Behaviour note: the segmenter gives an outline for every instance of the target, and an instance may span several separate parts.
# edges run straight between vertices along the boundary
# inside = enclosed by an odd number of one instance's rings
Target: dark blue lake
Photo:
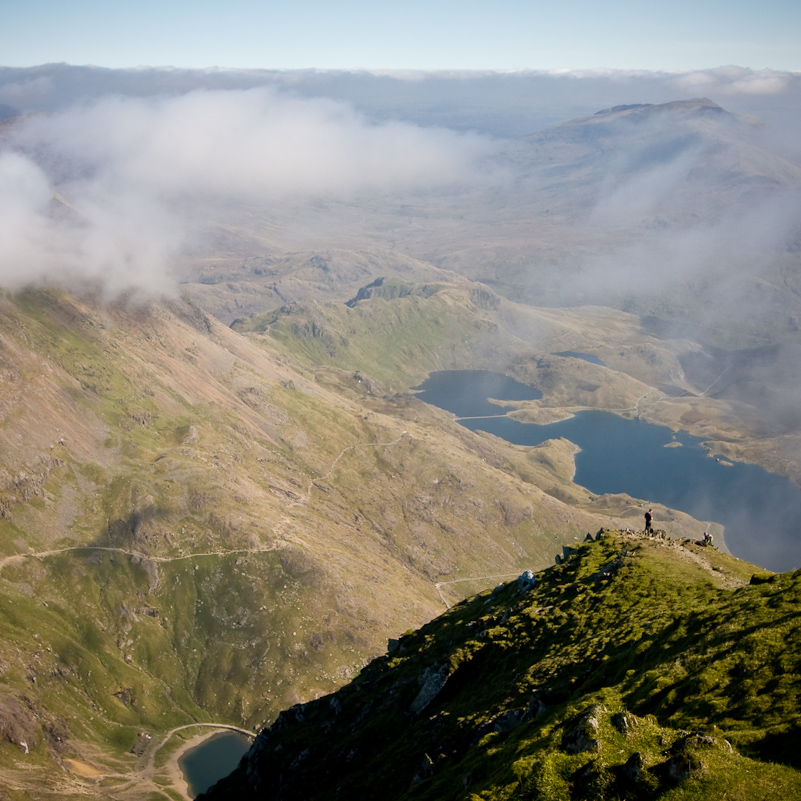
[[[197,747],[190,750],[179,759],[179,765],[189,786],[189,792],[192,798],[207,790],[218,781],[233,771],[252,743],[252,739],[233,731],[226,731],[209,738]]]
[[[507,376],[493,372],[477,370],[462,370],[460,371],[439,371],[431,374],[416,390],[420,391],[418,397],[426,402],[451,412],[459,417],[479,417],[501,415],[510,409],[489,402],[488,398],[511,401],[536,400],[542,398],[542,392]]]
[[[792,570],[801,566],[801,492],[788,480],[756,466],[742,463],[726,465],[708,455],[698,438],[638,420],[625,419],[608,412],[585,411],[567,420],[544,426],[524,424],[507,417],[459,420],[461,424],[472,430],[482,430],[519,445],[537,445],[549,439],[564,437],[582,449],[576,457],[576,482],[597,494],[620,493],[685,512],[702,521],[714,521],[724,526],[726,544],[734,555],[774,571]],[[418,398],[463,417],[462,404],[449,402],[452,395],[446,388],[452,372],[431,374],[438,380],[434,394],[427,391],[427,382],[421,385]],[[504,412],[504,408],[495,405],[495,414]],[[454,390],[461,384],[461,378],[453,384]]]

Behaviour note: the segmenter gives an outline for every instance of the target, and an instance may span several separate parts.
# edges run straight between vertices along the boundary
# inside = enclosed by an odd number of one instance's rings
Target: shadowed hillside
[[[417,631],[389,642],[389,654],[369,664],[353,682],[332,696],[286,710],[271,728],[262,732],[236,771],[199,798],[204,800],[239,799],[446,799],[735,799],[795,797],[801,788],[801,763],[798,756],[799,620],[801,574],[752,574],[753,567],[706,547],[602,530],[597,540],[574,546],[562,564],[488,590],[465,601]]]

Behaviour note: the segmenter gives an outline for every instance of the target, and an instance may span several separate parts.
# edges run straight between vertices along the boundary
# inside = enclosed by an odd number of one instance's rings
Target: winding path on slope
[[[487,576],[469,577],[441,582],[436,582],[434,586],[435,586],[443,603],[448,610],[451,606],[445,598],[441,590],[441,586],[463,582],[474,581],[490,580],[507,578],[520,576],[521,570],[514,573],[500,574]]]
[[[117,547],[85,544],[41,551],[14,554],[0,558],[0,571],[7,566],[19,565],[29,558],[42,559],[63,553],[79,551],[102,551],[122,554],[145,561],[157,563],[168,563],[209,556],[224,556],[240,554],[249,554],[270,552],[281,548],[280,544],[274,544],[269,546],[205,552],[195,552],[174,556],[157,556]],[[406,436],[412,437],[404,430],[399,437],[389,442],[369,443],[357,443],[345,447],[336,458],[326,474],[309,480],[304,498],[289,504],[285,508],[309,504],[311,497],[311,493],[315,483],[327,479],[333,472],[341,458],[350,450],[354,450],[358,448],[383,447],[394,445]],[[284,513],[281,523],[286,524],[290,519]]]
[[[170,729],[157,740],[152,740],[132,773],[100,773],[97,779],[114,779],[123,782],[111,791],[115,798],[139,798],[145,789],[169,799],[175,797],[166,791],[178,792],[187,801],[191,798],[181,784],[181,775],[176,762],[184,748],[173,755],[166,766],[157,768],[155,763],[157,755],[177,732],[198,727],[235,731],[252,738],[256,736],[253,732],[230,724],[214,723],[192,723]],[[6,567],[22,565],[26,559],[43,559],[65,553],[83,551],[96,551],[116,553],[145,561],[162,564],[208,556],[263,553],[279,549],[282,545],[278,543],[265,547],[212,551],[201,553],[197,552],[175,556],[157,556],[117,547],[96,545],[79,545],[41,551],[15,554],[0,558],[0,571]],[[286,510],[310,503],[312,491],[317,483],[328,479],[346,453],[362,448],[389,447],[412,435],[405,430],[392,441],[357,443],[345,447],[336,457],[325,474],[309,480],[303,497],[287,505],[277,529],[286,527],[291,519]],[[438,593],[446,608],[451,608],[440,587],[461,582],[491,580],[518,576],[520,571],[513,573],[463,578],[434,583]],[[156,777],[166,773],[171,785],[167,788],[156,782]]]
[[[145,561],[160,563],[168,563],[208,556],[224,556],[238,554],[247,554],[269,552],[275,550],[280,546],[275,545],[259,548],[236,549],[228,551],[195,552],[183,555],[170,557],[162,557],[116,547],[89,545],[78,545],[38,552],[22,553],[0,558],[0,570],[7,566],[22,563],[25,559],[32,558],[41,559],[67,552],[82,551],[102,551],[122,554]]]

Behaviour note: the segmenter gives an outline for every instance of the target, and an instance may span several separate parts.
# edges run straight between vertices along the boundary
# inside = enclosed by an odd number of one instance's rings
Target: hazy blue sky
[[[273,68],[370,69],[590,69],[604,67],[617,69],[684,70],[734,64],[755,69],[801,70],[801,3],[796,0],[660,0],[568,0],[560,3],[535,0],[408,0],[391,4],[374,0],[280,0],[141,0],[137,3],[103,0],[0,0],[0,65],[27,66],[57,62],[114,67],[148,66]]]

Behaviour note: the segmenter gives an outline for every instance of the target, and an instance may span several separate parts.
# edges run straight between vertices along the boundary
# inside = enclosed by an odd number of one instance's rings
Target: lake
[[[489,398],[513,401],[535,400],[542,398],[542,392],[502,374],[479,370],[459,370],[457,371],[439,371],[431,374],[416,390],[420,390],[418,397],[428,403],[451,412],[459,417],[480,417],[502,415],[510,409],[490,402]]]
[[[232,731],[225,731],[209,738],[201,744],[185,753],[179,760],[179,766],[189,787],[189,793],[193,798],[199,794],[208,790],[211,786],[234,770],[243,756],[249,749],[253,740],[242,734]]]
[[[466,382],[470,383],[481,371],[442,371],[431,375],[418,389],[420,399],[465,418],[458,421],[470,430],[482,430],[515,444],[531,446],[562,436],[582,449],[575,457],[576,471],[575,482],[596,494],[625,493],[648,504],[658,504],[688,513],[698,520],[723,524],[727,546],[735,556],[777,572],[801,568],[801,492],[790,481],[754,465],[739,463],[729,465],[709,456],[699,438],[663,427],[599,411],[583,411],[569,419],[548,425],[525,424],[504,416],[475,419],[481,415],[464,413],[464,409],[493,409],[492,414],[502,415],[509,409],[474,398],[488,386],[496,393],[511,385],[515,396],[489,395],[499,400],[520,400],[525,386],[505,376],[492,379],[484,375],[469,391],[467,404],[458,396]]]

